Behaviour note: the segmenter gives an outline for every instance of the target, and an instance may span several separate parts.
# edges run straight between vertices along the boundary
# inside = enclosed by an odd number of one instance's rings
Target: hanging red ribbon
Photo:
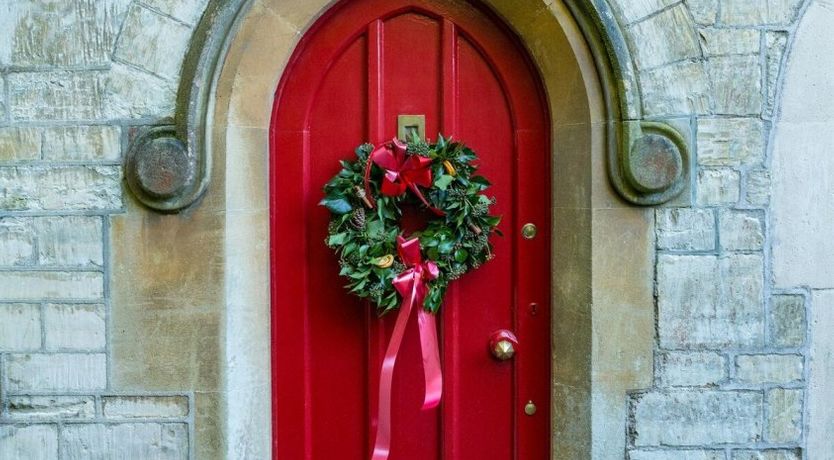
[[[428,291],[427,281],[438,278],[439,270],[433,261],[422,261],[420,245],[417,237],[406,240],[400,236],[398,240],[398,252],[402,261],[408,268],[394,279],[393,284],[403,298],[382,366],[380,378],[378,424],[372,460],[387,460],[390,452],[391,438],[391,402],[393,370],[410,314],[413,307],[418,309],[418,319],[425,383],[425,396],[422,408],[427,409],[435,407],[439,404],[442,393],[442,378],[436,329],[435,316],[423,309],[423,303]]]
[[[430,158],[417,155],[406,155],[407,145],[396,138],[390,142],[382,145],[373,150],[369,155],[364,177],[365,195],[373,207],[375,203],[370,190],[370,173],[372,164],[376,164],[384,170],[384,176],[381,191],[385,196],[397,196],[403,194],[408,188],[434,213],[442,216],[444,212],[430,205],[418,187],[432,187],[432,175],[430,167],[432,162]]]

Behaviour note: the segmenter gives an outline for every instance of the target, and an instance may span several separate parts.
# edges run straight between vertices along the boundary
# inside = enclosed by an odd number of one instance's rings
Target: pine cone
[[[364,208],[358,208],[353,211],[351,217],[350,222],[353,227],[360,230],[364,228],[366,223],[366,216]]]

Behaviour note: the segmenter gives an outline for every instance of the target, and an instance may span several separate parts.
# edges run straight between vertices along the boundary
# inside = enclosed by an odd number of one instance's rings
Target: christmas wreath
[[[368,143],[355,149],[356,160],[341,162],[342,169],[324,186],[325,198],[320,202],[332,212],[326,242],[339,256],[340,275],[348,279],[346,287],[350,292],[375,304],[380,315],[398,308],[397,276],[418,271],[423,281],[423,307],[433,313],[437,313],[449,283],[494,257],[489,239],[493,232],[500,234],[496,227],[501,219],[488,213],[495,199],[482,194],[491,184],[482,176],[476,175],[476,154],[462,143],[452,141],[440,135],[436,143],[430,144],[415,137],[406,143],[395,139],[376,148]],[[399,223],[404,205],[424,206],[433,214],[426,227],[405,239]]]

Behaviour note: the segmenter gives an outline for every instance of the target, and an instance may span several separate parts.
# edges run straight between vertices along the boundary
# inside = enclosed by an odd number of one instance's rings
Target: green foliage
[[[324,186],[325,198],[319,203],[331,211],[331,219],[325,243],[339,255],[340,275],[347,279],[346,288],[351,292],[374,303],[380,315],[399,308],[400,299],[392,283],[393,279],[406,268],[397,256],[396,238],[400,233],[399,221],[403,205],[419,206],[419,202],[410,191],[395,197],[384,196],[379,192],[383,171],[374,164],[371,169],[370,190],[376,202],[375,210],[366,209],[363,201],[365,169],[373,146],[365,144],[356,149],[356,160],[341,162],[342,170]],[[481,194],[491,185],[484,177],[476,175],[476,154],[463,144],[440,136],[435,144],[428,144],[416,138],[409,140],[407,153],[430,157],[433,186],[422,191],[431,205],[445,212],[444,216],[432,216],[424,230],[403,237],[419,236],[424,259],[434,260],[440,271],[439,277],[428,283],[429,291],[424,302],[424,308],[435,313],[439,310],[449,282],[482,265],[493,257],[489,236],[493,233],[501,234],[497,227],[501,217],[489,215],[489,208],[496,200]],[[388,254],[396,257],[394,263],[386,268],[382,262]]]

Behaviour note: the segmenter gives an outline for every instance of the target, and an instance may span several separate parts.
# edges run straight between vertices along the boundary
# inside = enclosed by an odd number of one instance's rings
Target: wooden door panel
[[[415,317],[410,320],[394,374],[392,460],[421,459],[483,459],[544,458],[549,444],[549,200],[547,116],[537,75],[511,33],[487,11],[459,0],[359,0],[339,2],[304,36],[289,64],[276,93],[271,143],[274,453],[278,459],[367,459],[373,444],[379,367],[395,317],[377,318],[369,307],[343,290],[335,255],[323,244],[329,215],[317,204],[323,184],[339,169],[338,160],[352,157],[352,150],[363,141],[381,142],[396,135],[397,114],[425,114],[427,134],[433,138],[440,131],[468,143],[480,156],[481,172],[494,183],[489,193],[498,199],[493,212],[503,215],[504,238],[493,238],[496,259],[452,284],[439,317],[445,392],[441,408],[421,413],[423,381]],[[522,350],[513,361],[498,363],[487,352],[489,334],[502,327],[518,332]],[[534,221],[540,227],[538,240],[523,240],[517,231],[523,223]],[[524,401],[535,398],[540,412],[534,417],[523,416]]]

